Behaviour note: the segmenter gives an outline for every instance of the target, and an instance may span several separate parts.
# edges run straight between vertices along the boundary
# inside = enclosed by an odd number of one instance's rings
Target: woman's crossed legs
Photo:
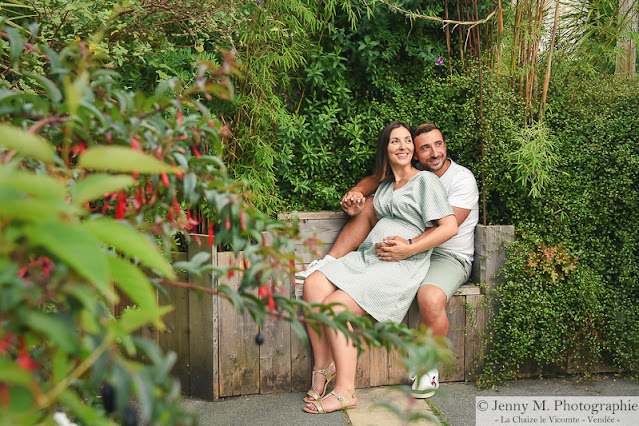
[[[334,331],[329,327],[321,326],[321,336],[309,326],[307,326],[309,337],[312,347],[314,359],[313,370],[323,369],[328,367],[331,361],[335,361],[336,377],[334,392],[344,398],[349,398],[354,395],[357,358],[357,348],[352,345],[351,341],[346,339],[343,333]],[[340,304],[333,307],[334,312],[346,310],[356,314],[366,315],[365,311],[346,293],[335,286],[320,272],[314,272],[304,281],[304,300],[309,303],[321,303],[325,304],[334,303]],[[334,395],[322,400],[323,406],[328,413],[342,408],[341,404]],[[326,378],[321,375],[316,375],[313,385],[317,391],[324,389]],[[313,404],[308,404],[307,408],[311,410],[317,410]],[[349,406],[354,406],[356,402],[356,397],[349,402]],[[353,331],[349,323],[349,330]]]

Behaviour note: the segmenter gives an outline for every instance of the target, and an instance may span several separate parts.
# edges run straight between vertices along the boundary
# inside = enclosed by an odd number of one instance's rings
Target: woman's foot
[[[325,395],[328,384],[334,379],[336,372],[336,368],[332,360],[328,367],[321,369],[313,370],[311,388],[304,399],[305,402],[318,401]]]
[[[313,401],[308,403],[304,409],[304,411],[315,414],[323,414],[346,409],[355,408],[358,400],[353,392],[350,397],[343,397],[334,391],[333,391],[318,401]]]

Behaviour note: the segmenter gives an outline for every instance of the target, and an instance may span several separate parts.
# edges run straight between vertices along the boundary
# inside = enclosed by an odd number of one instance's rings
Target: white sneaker
[[[304,271],[298,271],[295,275],[295,277],[301,279],[305,279],[311,274],[321,267],[331,262],[337,260],[333,256],[327,255],[320,259],[317,259],[310,263]]]
[[[435,393],[435,392],[439,387],[439,375],[437,369],[433,369],[425,375],[420,377],[418,381],[415,376],[409,377],[413,380],[411,396],[418,399],[423,399],[432,397]]]

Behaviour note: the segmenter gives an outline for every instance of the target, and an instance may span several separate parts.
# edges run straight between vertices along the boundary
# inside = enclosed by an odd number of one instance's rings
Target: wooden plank
[[[264,344],[259,349],[260,393],[264,394],[291,391],[291,327],[288,322],[275,318],[271,317],[267,315],[261,332],[265,338]],[[285,280],[283,288],[285,294],[290,297],[293,285],[290,280]]]
[[[496,275],[504,264],[509,244],[514,240],[514,226],[509,225],[495,226],[489,226],[477,225],[475,232],[475,252],[471,275],[472,282],[487,284],[490,291],[500,281]]]
[[[318,258],[316,254],[312,252],[305,246],[301,244],[294,245],[294,255],[300,258],[303,264],[307,265],[314,260]],[[322,257],[329,252],[333,245],[332,243],[328,243],[320,246],[318,244],[318,249],[321,254],[322,255],[318,257]],[[296,262],[297,266],[300,266],[299,262]]]
[[[481,295],[481,289],[474,284],[470,283],[466,283],[461,285],[455,293],[454,295],[459,295],[463,296],[470,295]]]
[[[356,388],[367,388],[371,387],[371,381],[370,376],[371,372],[370,368],[371,364],[370,359],[370,349],[362,351],[358,354],[357,368],[356,373]]]
[[[452,354],[451,364],[443,369],[443,374],[440,374],[440,379],[442,382],[447,381],[463,381],[465,376],[464,371],[464,338],[466,323],[465,319],[464,296],[453,296],[447,306],[447,313],[450,325],[448,338],[450,342],[450,346]]]
[[[401,361],[401,357],[396,347],[392,346],[389,352],[384,347],[380,348],[372,348],[370,351],[370,387],[381,386],[404,383],[408,382],[406,370]],[[408,313],[403,320],[404,325],[408,323]]]
[[[293,217],[298,217],[302,221],[312,220],[335,219],[341,219],[346,220],[350,217],[346,213],[342,212],[324,211],[320,211],[318,212],[300,212],[284,213],[279,215],[278,218],[279,220],[288,221],[292,221]]]
[[[465,380],[469,381],[473,381],[480,372],[484,365],[486,321],[486,308],[484,305],[484,295],[466,295],[466,307],[470,312],[466,312],[466,332],[464,346],[465,368]]]
[[[218,297],[192,290],[188,294],[189,314],[188,319],[189,329],[193,331],[189,333],[188,337],[190,349],[189,355],[190,359],[189,367],[190,371],[190,396],[208,400],[215,400],[219,398],[219,387],[218,380],[219,376],[218,361],[218,331],[217,327],[218,315]],[[211,261],[215,263],[216,255],[216,247],[200,246],[190,236],[188,247],[188,258],[192,258],[201,251],[206,251],[212,254]],[[216,289],[215,281],[210,273],[200,276],[189,274],[189,280],[192,284],[206,288]],[[206,236],[200,236],[201,240],[206,241]]]
[[[311,386],[311,378],[313,362],[312,357],[312,352],[309,339],[303,340],[295,331],[291,331],[291,353],[290,357],[291,361],[291,388],[292,392],[305,392],[309,390]]]
[[[163,302],[174,306],[174,310],[164,316],[165,330],[159,334],[159,339],[160,347],[165,351],[172,351],[176,353],[177,359],[172,372],[179,380],[183,393],[190,394],[190,374],[189,370],[190,356],[189,333],[189,289],[171,285],[166,285],[165,289],[170,300]],[[174,252],[172,256],[173,261],[186,261],[188,258],[188,253]],[[184,271],[180,271],[177,275],[177,280],[181,282],[188,282],[188,273]]]
[[[259,348],[255,343],[255,337],[258,331],[257,325],[253,321],[248,312],[240,315],[229,301],[225,299],[220,301],[219,308],[219,353],[220,397],[253,394],[259,393]],[[241,255],[236,259],[232,252],[221,252],[217,254],[218,266],[238,265],[242,261]],[[230,277],[226,275],[218,277],[218,287],[223,284],[227,284],[232,290],[238,290],[241,279],[240,274],[236,272]]]

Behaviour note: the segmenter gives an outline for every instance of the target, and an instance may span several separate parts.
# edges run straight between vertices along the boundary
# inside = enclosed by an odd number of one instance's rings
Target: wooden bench
[[[213,400],[223,397],[261,393],[306,392],[310,386],[312,361],[310,347],[302,341],[288,323],[268,318],[260,331],[247,312],[239,314],[227,300],[180,287],[167,288],[174,310],[165,317],[166,330],[160,332],[150,329],[143,332],[148,338],[156,339],[164,350],[173,350],[178,356],[172,373],[180,379],[183,393],[198,398]],[[484,295],[477,286],[469,283],[463,285],[449,302],[447,310],[450,321],[450,340],[453,357],[450,367],[440,373],[442,381],[460,381],[472,379],[475,371],[482,363],[483,334],[485,329],[487,309]],[[494,280],[493,276],[503,261],[505,243],[512,240],[513,227],[478,227],[476,233],[476,251],[472,282],[486,283],[489,290]],[[358,363],[357,387],[362,388],[408,382],[396,350],[387,353],[384,348],[373,348],[361,354]],[[342,212],[299,213],[301,233],[305,236],[315,236],[325,243],[325,253],[329,250],[347,218]],[[182,260],[191,258],[201,251],[209,251],[214,264],[227,266],[242,261],[230,252],[217,252],[215,247],[191,243],[187,253],[176,253],[174,258]],[[214,280],[211,274],[199,277],[181,273],[180,280],[215,289],[220,284],[224,283],[235,289],[239,288],[239,275]],[[419,324],[418,308],[415,302],[404,320],[411,328]],[[313,256],[300,246],[295,248],[297,255],[307,264]],[[265,342],[262,346],[255,345],[255,336],[259,331],[265,336]],[[286,283],[291,298],[296,296],[292,283]]]

